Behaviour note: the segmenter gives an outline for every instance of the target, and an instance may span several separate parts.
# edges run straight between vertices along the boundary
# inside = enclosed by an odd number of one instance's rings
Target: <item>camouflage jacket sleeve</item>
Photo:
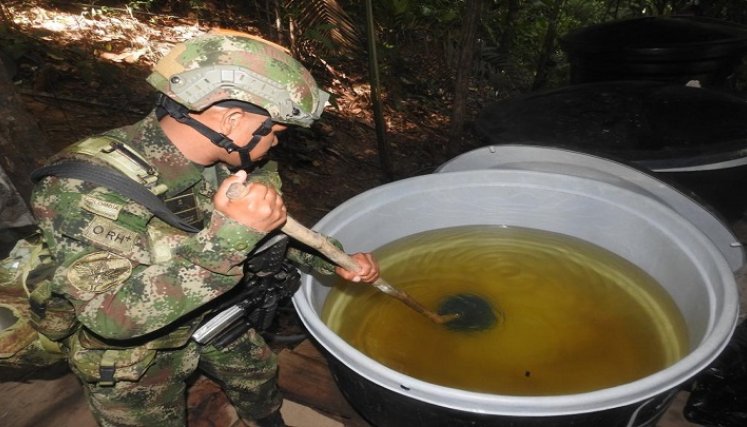
[[[60,266],[54,278],[55,291],[64,295],[74,304],[79,321],[100,337],[115,339],[129,339],[153,332],[172,324],[234,287],[242,277],[242,265],[248,253],[264,235],[237,223],[217,212],[213,213],[204,229],[193,235],[179,231],[162,222],[143,207],[124,199],[115,193],[77,180],[48,177],[38,184],[32,196],[33,211]]]
[[[335,274],[335,265],[322,256],[314,252],[312,252],[307,248],[299,248],[290,246],[288,250],[288,259],[300,266],[301,266],[302,270],[309,272],[312,270],[324,275],[330,275]],[[338,241],[330,237],[330,241],[339,248],[342,249],[342,244]]]
[[[334,274],[335,265],[331,263],[325,258],[314,252],[309,251],[306,247],[299,247],[296,243],[292,243],[288,250],[288,259],[301,267],[305,271],[313,270],[322,274],[327,275]],[[281,193],[281,182],[274,162],[270,162],[263,168],[252,173],[251,181],[259,182],[271,186]],[[343,247],[339,242],[333,239],[332,243],[341,248]]]

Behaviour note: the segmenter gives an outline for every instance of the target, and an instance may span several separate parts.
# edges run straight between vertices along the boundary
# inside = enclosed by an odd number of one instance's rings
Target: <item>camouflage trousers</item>
[[[211,346],[203,346],[191,341],[183,348],[175,350],[159,350],[144,374],[136,381],[116,381],[111,387],[83,381],[85,393],[94,416],[101,426],[171,427],[186,427],[186,380],[198,369],[221,385],[242,419],[248,421],[265,417],[278,409],[283,401],[277,387],[277,357],[254,330],[250,331],[226,348],[219,350]]]

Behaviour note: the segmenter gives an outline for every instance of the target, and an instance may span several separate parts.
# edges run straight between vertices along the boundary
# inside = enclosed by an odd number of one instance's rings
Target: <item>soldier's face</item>
[[[278,138],[278,134],[286,130],[287,126],[280,124],[274,124],[270,133],[262,138],[255,148],[250,151],[251,157],[254,161],[258,160],[264,157],[269,151],[272,147],[276,146],[279,142]],[[251,137],[248,139],[251,140]]]
[[[267,117],[249,113],[245,113],[238,125],[228,136],[233,140],[236,145],[243,147],[247,145],[253,137],[253,135],[266,119]],[[277,135],[287,129],[286,125],[276,123],[272,126],[271,130],[267,135],[263,136],[253,149],[249,152],[253,161],[257,161],[266,156],[270,149],[278,144],[278,139]],[[239,166],[241,163],[238,153],[232,153],[229,163],[233,166]]]

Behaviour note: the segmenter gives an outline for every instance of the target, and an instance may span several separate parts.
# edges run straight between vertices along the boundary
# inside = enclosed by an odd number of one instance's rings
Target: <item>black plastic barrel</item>
[[[747,27],[714,19],[681,16],[683,17],[648,17],[614,21],[582,28],[561,38],[560,45],[567,55],[571,66],[571,80],[572,84],[600,81],[623,80],[655,80],[685,83],[690,80],[699,80],[704,86],[725,86],[747,50]]]
[[[494,103],[485,107],[477,119],[476,129],[485,144],[529,144],[561,147],[593,154],[628,163],[653,172],[660,178],[689,193],[729,220],[736,220],[747,210],[747,199],[734,193],[747,179],[747,101],[735,95],[719,91],[655,81],[616,81],[574,85],[546,92],[530,94]]]

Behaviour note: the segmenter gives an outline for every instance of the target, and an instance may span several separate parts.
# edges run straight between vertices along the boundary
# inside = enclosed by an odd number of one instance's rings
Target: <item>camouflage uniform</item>
[[[53,292],[67,298],[74,306],[79,326],[65,341],[71,368],[82,380],[94,414],[101,425],[134,426],[185,426],[185,381],[198,367],[222,385],[241,417],[247,420],[261,418],[277,410],[281,402],[276,385],[277,360],[257,332],[251,330],[223,350],[197,344],[189,338],[203,319],[211,303],[235,287],[242,277],[242,266],[248,253],[265,236],[213,210],[212,199],[218,183],[229,174],[223,166],[204,168],[189,161],[165,136],[153,112],[141,122],[106,133],[141,155],[160,174],[156,185],[164,189],[166,198],[183,195],[196,201],[195,219],[204,221],[205,227],[193,235],[169,226],[142,206],[111,190],[75,179],[47,177],[37,185],[32,196],[33,212],[59,265],[53,280]],[[304,113],[302,91],[292,90],[299,103],[275,109],[257,99],[251,100],[269,110],[273,120],[308,126],[321,110]],[[325,274],[331,274],[334,267],[317,258],[295,251],[292,257]],[[272,169],[252,172],[249,178],[280,189],[280,179]],[[160,86],[168,83],[160,80],[153,85],[193,109],[204,108],[217,99],[212,97],[206,105],[197,106]],[[206,37],[209,49],[191,53],[200,55],[222,49],[212,38]],[[223,98],[239,98],[239,93],[224,94]],[[154,73],[150,80],[163,79]],[[58,157],[71,156],[68,151]]]

